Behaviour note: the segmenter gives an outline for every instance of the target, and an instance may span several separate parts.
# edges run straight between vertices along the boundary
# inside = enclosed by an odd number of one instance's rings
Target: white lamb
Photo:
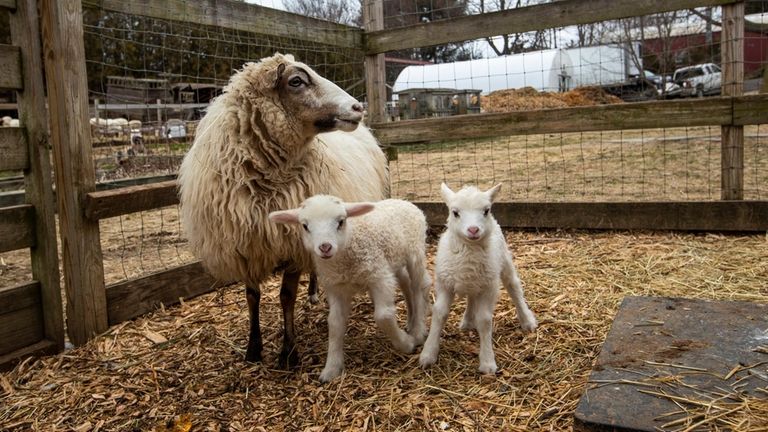
[[[299,275],[311,269],[311,256],[302,246],[298,229],[291,229],[288,236],[284,230],[268,221],[270,211],[297,207],[304,199],[319,193],[333,194],[349,201],[368,201],[384,199],[388,194],[389,180],[386,158],[368,128],[360,124],[364,110],[362,104],[338,87],[289,55],[276,54],[255,63],[249,63],[232,76],[223,93],[212,102],[197,128],[194,143],[185,157],[179,170],[180,200],[180,220],[191,250],[211,274],[222,280],[237,280],[245,282],[250,321],[250,329],[246,361],[261,361],[263,345],[259,320],[260,284],[277,269],[285,272],[280,290],[284,333],[279,362],[282,366],[291,366],[300,362],[295,343],[294,311]]]
[[[379,329],[386,335],[397,350],[410,354],[426,337],[427,333],[424,321],[428,290],[431,283],[426,267],[425,245],[427,225],[424,214],[414,205],[406,201],[390,199],[374,203],[344,203],[338,198],[327,195],[317,195],[308,199],[297,209],[273,212],[269,216],[273,222],[288,224],[301,224],[304,247],[311,252],[318,278],[325,288],[330,308],[328,320],[329,340],[327,360],[320,377],[321,382],[327,382],[340,375],[344,368],[343,341],[353,295],[363,291],[368,292],[375,306],[374,319]],[[408,311],[407,333],[397,325],[394,297],[398,283],[404,294]]]
[[[492,325],[493,311],[498,298],[500,281],[504,285],[515,305],[522,329],[527,332],[533,332],[537,326],[536,318],[526,304],[521,283],[501,229],[490,211],[493,200],[500,188],[500,183],[484,193],[474,187],[466,187],[455,193],[444,183],[441,187],[443,197],[450,210],[446,230],[440,237],[436,260],[436,299],[433,309],[431,329],[420,356],[420,363],[424,368],[435,363],[439,352],[440,335],[455,295],[467,296],[467,307],[460,325],[461,330],[477,329],[480,341],[480,372],[493,375],[497,369],[492,343]]]

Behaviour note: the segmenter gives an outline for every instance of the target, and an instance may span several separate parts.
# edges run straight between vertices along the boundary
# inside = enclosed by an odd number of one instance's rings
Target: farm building
[[[400,119],[411,119],[433,117],[441,117],[465,114],[480,114],[480,90],[434,89],[424,89],[414,88],[397,92],[398,100],[398,111]]]
[[[0,90],[13,91],[20,121],[0,128],[0,430],[9,432],[388,431],[470,432],[483,431],[765,431],[768,421],[768,94],[745,92],[744,8],[756,2],[705,0],[610,0],[546,2],[490,13],[461,9],[465,3],[365,1],[362,28],[233,0],[154,0],[150,2],[83,0],[0,0]],[[378,185],[381,193],[415,204],[420,234],[398,239],[426,250],[426,269],[434,282],[439,254],[487,247],[479,226],[460,222],[479,219],[493,228],[495,245],[509,247],[525,300],[539,322],[535,332],[519,318],[513,299],[521,289],[509,270],[500,275],[518,291],[486,290],[497,302],[493,313],[471,313],[472,302],[458,296],[448,308],[436,303],[438,286],[421,279],[431,309],[447,312],[444,327],[433,335],[440,354],[422,363],[423,324],[433,329],[431,310],[420,320],[408,316],[407,269],[384,281],[387,296],[396,293],[383,315],[363,290],[330,321],[334,281],[316,283],[295,268],[303,226],[285,229],[255,218],[255,208],[270,212],[283,197],[299,200],[337,176],[357,172],[357,164],[339,168],[337,156],[366,166],[355,145],[362,135],[376,160],[378,175],[337,182],[342,186]],[[722,92],[718,97],[622,103],[591,87],[559,93],[597,75],[606,80],[628,73],[623,59],[584,46],[580,54],[555,47],[548,37],[536,42],[548,47],[509,64],[505,58],[438,67],[416,64],[397,92],[419,89],[441,104],[471,111],[474,97],[504,87],[512,101],[480,114],[386,120],[386,56],[393,53],[426,62],[460,43],[506,35],[511,40],[592,22],[614,25],[630,15],[647,16],[715,6],[726,24],[708,62],[722,58]],[[161,121],[167,133],[143,138],[143,151],[90,131],[88,107],[110,76],[170,77],[184,83],[234,83],[201,122]],[[265,263],[259,284],[213,273],[198,245],[217,244],[225,262],[245,274],[253,268],[238,244],[258,231],[275,236],[252,247],[251,254],[285,249],[285,255]],[[485,192],[477,209],[447,208],[444,184],[453,190],[472,184]],[[180,202],[180,183],[203,177],[211,180],[194,207]],[[218,89],[182,85],[173,96],[200,105]],[[338,377],[321,380],[331,350],[344,349]],[[189,219],[206,220],[215,235],[195,243]],[[449,218],[460,235],[447,249],[439,243]],[[404,343],[395,349],[381,330],[382,316]],[[331,234],[354,224],[339,213],[328,224]],[[186,218],[189,210],[222,210],[221,217]],[[154,115],[168,103],[136,102]],[[361,269],[353,263],[339,267],[341,280]],[[402,225],[383,219],[388,235],[395,237]],[[376,203],[349,206],[376,215]],[[344,320],[343,340],[328,341]],[[376,142],[398,156],[387,161]],[[182,158],[190,175],[177,177]],[[310,169],[319,174],[313,183],[304,182]],[[491,346],[496,368],[484,362]],[[547,104],[535,89],[551,91]],[[474,273],[455,280],[477,282]]]

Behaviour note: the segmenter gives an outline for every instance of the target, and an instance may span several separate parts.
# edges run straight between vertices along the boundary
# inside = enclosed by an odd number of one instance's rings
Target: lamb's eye
[[[303,229],[307,232],[309,232],[309,229],[307,223],[303,223],[302,225]]]
[[[345,221],[346,220],[343,219],[339,220],[337,229],[339,229],[340,230],[343,226]]]
[[[457,218],[461,217],[460,216],[458,211],[457,210],[453,210],[452,212],[454,217]]]
[[[293,77],[288,81],[288,85],[292,87],[300,87],[300,86],[305,84],[305,82],[299,77]]]
[[[483,216],[486,217],[488,216],[490,209],[491,208],[485,208],[483,212]]]

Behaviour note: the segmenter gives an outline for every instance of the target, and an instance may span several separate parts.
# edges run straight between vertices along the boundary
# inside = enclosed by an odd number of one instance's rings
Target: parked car
[[[164,137],[169,138],[182,138],[186,137],[186,127],[185,123],[181,120],[177,119],[172,119],[167,121],[163,128],[162,133]]]
[[[711,63],[706,63],[677,69],[674,73],[672,78],[672,82],[667,84],[665,92],[667,97],[688,97],[692,96],[701,97],[708,95],[719,94],[721,90],[721,70],[718,65]]]

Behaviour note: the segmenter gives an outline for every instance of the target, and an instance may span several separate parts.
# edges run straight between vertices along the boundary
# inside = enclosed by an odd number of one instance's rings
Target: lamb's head
[[[344,249],[349,234],[346,222],[346,218],[359,216],[367,213],[374,209],[374,203],[344,203],[339,198],[328,195],[316,195],[304,201],[299,208],[272,212],[269,216],[270,220],[276,223],[289,224],[300,224],[302,228],[302,240],[305,248],[323,259],[333,258],[337,252]]]
[[[449,216],[447,222],[447,229],[459,238],[472,242],[477,242],[483,240],[496,222],[490,212],[493,201],[501,186],[499,183],[485,192],[473,186],[466,186],[457,192],[453,192],[444,182],[441,186],[442,196],[449,209]]]
[[[278,53],[257,63],[249,63],[233,77],[230,87],[234,89],[237,81],[246,83],[241,92],[247,98],[262,98],[278,106],[282,113],[302,137],[309,138],[319,133],[337,130],[354,131],[363,118],[363,105],[332,82],[322,77],[304,63],[295,61],[293,55],[283,55]]]

